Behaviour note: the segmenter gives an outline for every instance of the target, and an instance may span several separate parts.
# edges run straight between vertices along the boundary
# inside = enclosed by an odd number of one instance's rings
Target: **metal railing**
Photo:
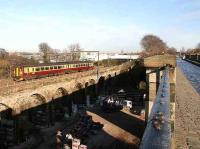
[[[149,117],[145,131],[140,145],[140,149],[170,149],[171,147],[171,133],[170,114],[170,93],[169,74],[169,69],[167,66],[163,72],[162,79],[161,79],[157,94],[157,96],[151,111],[150,117]]]

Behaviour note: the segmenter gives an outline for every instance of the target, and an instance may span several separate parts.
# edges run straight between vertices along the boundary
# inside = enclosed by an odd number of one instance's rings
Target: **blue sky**
[[[47,42],[53,48],[63,49],[68,47],[69,44],[74,43],[79,43],[82,48],[90,50],[115,51],[113,50],[136,51],[141,50],[140,41],[143,36],[147,34],[154,34],[161,37],[169,46],[173,46],[177,48],[185,47],[186,48],[194,48],[200,40],[200,0],[119,0],[0,0],[0,47],[7,49],[10,51],[29,51],[38,52],[38,44],[41,42]]]

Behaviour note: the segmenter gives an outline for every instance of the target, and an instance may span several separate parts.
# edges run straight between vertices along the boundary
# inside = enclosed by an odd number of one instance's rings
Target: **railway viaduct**
[[[108,92],[107,95],[112,94],[115,87],[114,79],[120,81],[119,77],[123,76],[121,81],[124,83],[123,81],[128,82],[129,86],[132,83],[128,79],[131,73],[130,73],[133,68],[133,63],[126,63],[119,66],[103,69],[100,74],[98,79],[96,72],[91,73],[83,72],[75,74],[70,74],[72,77],[66,81],[65,75],[63,80],[54,83],[46,84],[38,87],[38,88],[32,87],[20,92],[11,94],[8,96],[1,96],[0,106],[1,118],[8,117],[5,121],[6,125],[11,125],[19,129],[15,129],[14,135],[16,143],[22,142],[25,138],[20,138],[22,131],[24,131],[22,127],[28,127],[22,125],[29,119],[33,119],[33,115],[39,114],[44,115],[40,113],[36,113],[35,108],[39,111],[46,111],[48,115],[44,121],[48,121],[48,125],[51,124],[56,117],[52,115],[52,112],[58,110],[59,112],[59,107],[67,107],[67,110],[71,116],[76,108],[72,106],[85,100],[86,104],[89,104],[88,101],[93,103],[92,98],[97,96],[100,92]],[[143,70],[139,72],[139,77],[136,75],[130,76],[136,78],[133,78],[138,80],[135,84],[139,89],[142,85],[145,88],[144,91],[147,95],[145,103],[145,119],[147,123],[147,127],[151,131],[146,130],[144,134],[155,134],[151,125],[151,121],[152,117],[151,111],[156,111],[155,105],[160,99],[163,95],[163,89],[159,89],[163,86],[166,86],[166,99],[171,106],[163,104],[166,110],[170,112],[168,121],[172,122],[171,124],[167,124],[166,127],[169,128],[166,132],[160,132],[156,134],[157,137],[164,136],[165,134],[173,137],[174,127],[175,113],[175,104],[176,64],[176,60],[175,56],[165,55],[160,56],[155,56],[148,58],[144,59]],[[150,135],[145,135],[142,142],[143,146],[141,146],[145,149],[144,144],[149,144],[149,142],[144,140],[151,140],[151,137],[145,137]],[[171,146],[171,137],[166,139],[167,138],[161,138],[166,141],[165,144]],[[63,98],[65,98],[65,101],[56,102]],[[153,146],[158,143],[153,141],[151,144]],[[160,101],[159,106],[166,102]],[[66,100],[66,98],[73,99],[74,100]],[[10,112],[10,118],[8,115]],[[18,90],[15,88],[16,92]],[[32,109],[30,113],[30,109]]]
[[[34,85],[35,84],[31,84],[33,82],[30,82],[28,89],[8,95],[9,96],[0,96],[1,100],[0,101],[0,111],[3,111],[7,109],[12,109],[12,114],[15,115],[19,114],[23,111],[43,104],[50,102],[60,96],[63,96],[71,94],[81,89],[88,88],[88,87],[96,85],[97,83],[102,81],[111,79],[111,78],[119,75],[123,72],[127,72],[129,67],[131,67],[131,65],[127,63],[119,66],[116,66],[107,68],[103,68],[103,71],[100,71],[100,75],[98,79],[97,80],[97,76],[96,72],[89,75],[85,75],[85,72],[82,72],[74,74],[70,74],[64,77],[66,78],[57,83],[54,83],[40,86],[42,84],[38,85],[39,87],[37,88],[33,87],[35,88],[29,87]],[[23,83],[19,85],[14,86],[14,90],[16,90],[20,88],[23,88],[23,85],[26,85],[26,82]],[[71,78],[72,75],[76,75],[76,78]],[[70,80],[67,79],[68,77],[70,75]],[[44,83],[39,80],[38,81],[40,83]],[[56,80],[55,78],[55,82],[57,82]]]

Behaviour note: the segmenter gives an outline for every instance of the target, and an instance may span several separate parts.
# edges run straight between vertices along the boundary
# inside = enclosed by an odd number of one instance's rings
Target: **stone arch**
[[[107,78],[110,79],[112,78],[112,75],[110,74],[108,74]]]
[[[75,86],[75,90],[72,95],[72,102],[75,104],[83,104],[85,101],[85,89],[83,84],[79,82],[76,82]]]
[[[6,116],[6,119],[12,119],[12,116],[16,113],[14,109],[7,105],[7,104],[0,102],[0,114],[1,112],[0,118],[2,119],[3,116],[5,118]]]
[[[86,88],[90,85],[89,84],[87,81],[85,84],[85,88]]]
[[[83,85],[79,82],[75,84],[75,88],[78,89],[83,89]]]
[[[0,106],[4,106],[6,110],[7,109],[10,109],[14,110],[12,108],[5,104],[0,102]]]
[[[66,95],[68,95],[68,91],[63,87],[59,87],[56,91],[56,92],[53,98],[58,97],[62,97]]]
[[[105,77],[103,76],[101,76],[98,81],[98,83],[97,88],[99,93],[104,93],[105,91]]]
[[[31,97],[37,99],[37,102],[38,100],[40,104],[42,104],[46,103],[46,100],[44,96],[40,94],[36,93],[34,94],[32,94]]]
[[[50,119],[50,120],[52,124],[56,122],[57,121],[61,121],[64,117],[66,113],[69,115],[71,115],[71,103],[68,92],[64,87],[58,87],[56,91],[52,99],[53,100],[49,103]]]
[[[90,79],[89,82],[90,85],[94,85],[96,82],[94,79]]]
[[[103,76],[101,76],[98,81],[98,84],[100,82],[104,82],[105,81],[105,77]]]
[[[112,92],[113,83],[113,79],[111,75],[112,74],[108,74],[106,79],[105,88],[107,94],[111,94]]]

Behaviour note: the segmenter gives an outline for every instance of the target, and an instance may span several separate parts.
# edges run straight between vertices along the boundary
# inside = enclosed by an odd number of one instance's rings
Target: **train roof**
[[[27,65],[29,64],[25,65],[19,65],[17,66],[30,67],[45,66],[60,65],[69,64],[73,64],[86,63],[90,63],[93,61],[69,61],[65,62],[61,62],[49,63],[45,63],[31,64]]]

